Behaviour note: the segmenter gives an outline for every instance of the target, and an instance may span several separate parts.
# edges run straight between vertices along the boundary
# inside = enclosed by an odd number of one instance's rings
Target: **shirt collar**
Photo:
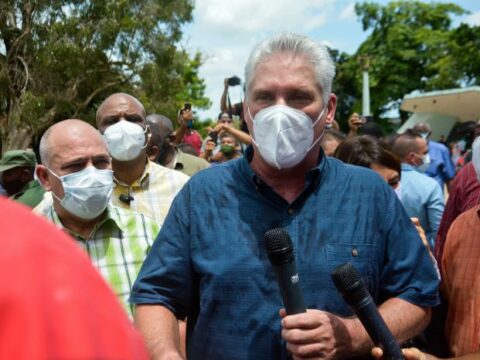
[[[414,170],[413,166],[409,164],[405,163],[401,163],[401,170],[404,171],[410,171]]]
[[[94,227],[90,235],[91,236],[95,234],[98,230],[104,226],[109,226],[109,224],[119,229],[124,234],[125,230],[117,210],[115,207],[109,204],[106,209],[105,215]],[[64,227],[55,210],[52,203],[50,211],[50,216],[53,223],[58,227],[68,233],[75,238],[81,240],[86,240],[84,237],[74,231]]]
[[[149,181],[151,170],[151,164],[152,162],[148,159],[144,170],[141,176],[137,179],[130,185],[128,185],[122,182],[114,177],[114,182],[117,184],[127,188],[140,188],[144,189],[148,188]]]
[[[326,174],[326,157],[324,153],[322,148],[320,148],[318,161],[316,166],[309,170],[306,176],[306,185],[307,185],[315,181],[316,186],[323,179]],[[243,157],[239,159],[240,163],[240,168],[241,172],[247,176],[249,180],[252,180],[257,186],[259,182],[263,182],[255,173],[252,169],[250,165],[253,158],[254,150],[252,145],[249,145],[246,149]]]

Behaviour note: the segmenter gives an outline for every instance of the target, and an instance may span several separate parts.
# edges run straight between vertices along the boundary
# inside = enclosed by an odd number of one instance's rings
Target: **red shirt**
[[[443,275],[442,284],[446,300],[449,305],[446,324],[446,333],[448,345],[453,356],[460,356],[475,352],[480,350],[480,280],[480,243],[479,239],[480,229],[480,205],[463,213],[454,221],[449,230],[444,250],[444,254],[442,262]]]
[[[201,148],[202,144],[202,139],[199,133],[195,130],[190,130],[190,133],[185,132],[184,136],[182,141],[193,146],[198,155],[200,155]]]
[[[435,242],[435,255],[440,267],[442,263],[442,256],[448,230],[453,222],[460,214],[473,207],[480,204],[480,183],[478,179],[472,162],[470,162],[460,170],[454,179],[449,194],[448,200],[444,211]]]
[[[148,359],[143,342],[124,312],[113,293],[92,265],[90,260],[69,237],[46,220],[31,213],[30,209],[6,199],[0,199],[0,299],[1,308],[0,319],[0,359]]]

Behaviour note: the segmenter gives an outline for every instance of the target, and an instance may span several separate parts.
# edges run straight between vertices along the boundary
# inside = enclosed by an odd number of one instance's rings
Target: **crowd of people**
[[[420,347],[404,351],[405,358],[418,360],[437,356],[476,357],[480,347],[480,285],[476,281],[480,268],[480,137],[472,142],[471,155],[457,170],[446,146],[431,139],[431,124],[421,122],[401,134],[385,135],[381,126],[355,113],[350,116],[348,133],[341,132],[335,120],[336,96],[331,90],[336,68],[325,46],[297,34],[280,34],[262,42],[253,49],[245,67],[245,100],[232,106],[228,94],[230,79],[226,79],[217,122],[204,139],[193,127],[194,113],[189,102],[180,110],[174,124],[165,114],[148,114],[142,103],[131,94],[117,93],[108,96],[96,110],[95,127],[80,119],[67,119],[50,126],[41,137],[37,156],[30,149],[7,150],[0,160],[1,184],[5,200],[0,198],[2,257],[0,298],[9,321],[1,321],[0,354],[1,358],[204,359],[335,359],[370,356],[383,357],[362,324],[336,290],[330,274],[338,266],[349,262],[358,270],[389,329],[401,345]],[[264,242],[265,232],[281,226],[290,235],[307,312],[287,315]],[[480,136],[480,120],[471,135]],[[443,341],[445,348],[432,345]]]

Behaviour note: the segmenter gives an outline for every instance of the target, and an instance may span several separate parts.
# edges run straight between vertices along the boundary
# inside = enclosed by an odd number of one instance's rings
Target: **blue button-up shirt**
[[[409,218],[395,194],[385,182],[371,170],[344,164],[337,160],[322,155],[318,166],[311,170],[306,178],[305,191],[290,205],[254,174],[249,164],[253,150],[249,148],[244,158],[228,162],[199,172],[185,186],[175,200],[156,241],[147,257],[132,291],[131,302],[138,304],[162,304],[180,318],[188,316],[187,351],[189,359],[287,359],[288,355],[281,333],[281,320],[277,311],[284,306],[272,267],[267,257],[263,236],[267,230],[280,226],[286,228],[292,239],[301,286],[307,307],[323,310],[349,317],[353,313],[337,292],[330,276],[333,269],[343,263],[350,262],[360,271],[375,301],[380,303],[391,297],[398,297],[421,306],[432,306],[438,303],[437,287],[438,279],[430,258]]]
[[[445,183],[450,180],[455,176],[455,168],[451,159],[449,151],[447,147],[440,143],[430,140],[428,142],[428,151],[430,158],[431,162],[429,166],[426,171],[426,175],[427,175],[436,180],[440,186],[442,191]]]
[[[424,230],[430,245],[433,249],[436,236],[445,207],[443,193],[438,183],[433,179],[414,170],[412,166],[403,163],[401,177],[401,201],[410,217],[417,217]]]

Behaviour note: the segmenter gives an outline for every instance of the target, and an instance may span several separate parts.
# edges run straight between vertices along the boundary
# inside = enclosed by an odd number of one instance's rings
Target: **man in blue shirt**
[[[418,133],[408,129],[404,134],[399,135],[395,140],[393,146],[395,151],[402,163],[400,199],[410,217],[417,217],[425,232],[428,241],[433,250],[436,236],[441,220],[445,206],[443,193],[438,183],[433,179],[422,173],[422,166],[425,165],[424,160],[428,153],[427,141]]]
[[[430,164],[426,170],[425,174],[430,177],[436,180],[440,186],[443,192],[445,183],[449,187],[450,181],[455,177],[455,168],[450,156],[450,153],[447,147],[440,143],[428,139],[431,134],[431,125],[425,122],[420,122],[414,126],[413,130],[421,134],[424,139],[428,141],[428,151],[430,159]]]
[[[330,92],[335,68],[326,48],[303,36],[284,34],[265,41],[254,49],[246,65],[246,99],[244,105],[245,118],[254,141],[244,157],[200,172],[189,181],[175,200],[134,286],[131,301],[136,304],[135,323],[143,334],[153,359],[180,359],[177,319],[187,318],[187,355],[189,359],[288,359],[291,353],[295,358],[344,358],[368,353],[372,345],[364,328],[337,292],[330,276],[331,271],[340,264],[351,262],[361,273],[386,322],[400,342],[416,334],[429,322],[430,307],[438,303],[438,279],[428,254],[396,195],[382,179],[370,170],[347,165],[323,155],[320,146],[325,127],[333,122],[337,98]],[[279,226],[284,227],[292,238],[301,286],[308,312],[285,316],[275,275],[268,259],[263,238],[266,231]]]

